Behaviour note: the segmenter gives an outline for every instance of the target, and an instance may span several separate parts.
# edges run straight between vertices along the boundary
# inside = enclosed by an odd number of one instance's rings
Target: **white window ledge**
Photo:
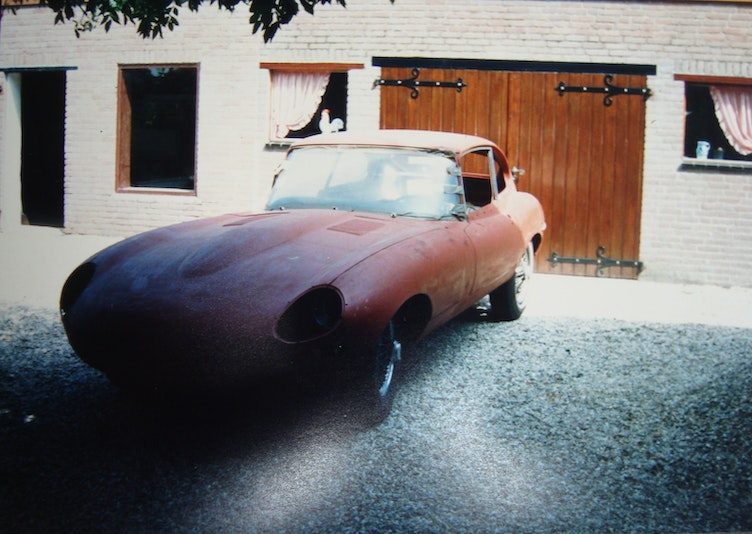
[[[126,194],[141,195],[159,195],[164,197],[168,197],[188,199],[197,199],[197,193],[195,189],[166,188],[148,187],[125,187],[117,189],[114,193],[114,195]]]
[[[290,148],[290,146],[298,139],[282,139],[284,140],[276,139],[271,139],[266,143],[265,148],[268,150],[276,150],[285,151]]]
[[[681,171],[708,172],[716,172],[738,174],[752,174],[752,161],[731,160],[721,159],[699,159],[686,157],[682,159],[682,163],[679,169]]]

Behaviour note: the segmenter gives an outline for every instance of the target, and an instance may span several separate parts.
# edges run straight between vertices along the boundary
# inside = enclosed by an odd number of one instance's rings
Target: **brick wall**
[[[679,172],[683,149],[684,85],[674,80],[675,73],[752,77],[752,6],[706,3],[532,1],[526,0],[397,0],[393,6],[386,0],[350,0],[347,8],[320,5],[314,17],[302,14],[267,46],[250,33],[246,13],[227,14],[205,7],[199,16],[183,12],[179,29],[154,42],[140,39],[132,27],[74,37],[71,25],[53,26],[50,12],[32,7],[4,17],[0,31],[0,67],[73,65],[79,68],[68,75],[66,190],[66,232],[124,235],[163,224],[220,212],[262,208],[273,170],[284,152],[267,149],[269,90],[268,72],[259,68],[259,61],[357,62],[366,68],[349,72],[348,125],[350,129],[378,127],[380,94],[370,86],[380,70],[370,66],[372,56],[415,56],[519,60],[657,64],[658,73],[647,80],[655,95],[647,103],[641,246],[641,258],[648,266],[642,278],[752,287],[748,267],[752,262],[752,175]],[[197,171],[198,195],[189,197],[114,193],[117,63],[200,63]],[[6,106],[5,95],[0,95],[0,114]],[[14,177],[0,176],[1,186]]]
[[[146,41],[136,35],[134,28],[113,28],[109,34],[102,32],[85,33],[77,40],[70,25],[53,25],[51,12],[43,8],[27,8],[3,17],[0,35],[0,67],[21,67],[74,66],[67,74],[65,189],[65,228],[67,232],[106,235],[125,235],[183,220],[236,210],[246,210],[262,192],[255,180],[259,162],[252,148],[258,136],[259,111],[256,88],[259,82],[257,43],[250,37],[250,27],[238,17],[208,9],[198,17],[186,11],[181,18],[180,30],[155,41]],[[197,151],[196,156],[197,195],[186,196],[139,193],[119,193],[115,192],[117,83],[119,64],[150,64],[155,63],[199,64]],[[2,177],[0,185],[17,177]]]

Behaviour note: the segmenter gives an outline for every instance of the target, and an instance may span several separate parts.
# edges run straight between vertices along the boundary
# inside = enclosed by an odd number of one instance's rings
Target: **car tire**
[[[390,413],[395,393],[396,380],[402,353],[402,344],[397,338],[394,320],[391,320],[368,354],[358,386],[356,408],[358,421],[368,426],[376,424],[384,420]]]
[[[518,319],[525,310],[529,283],[534,270],[534,249],[531,242],[520,259],[513,275],[510,279],[489,294],[490,300],[490,308],[489,317],[495,321],[512,321]]]

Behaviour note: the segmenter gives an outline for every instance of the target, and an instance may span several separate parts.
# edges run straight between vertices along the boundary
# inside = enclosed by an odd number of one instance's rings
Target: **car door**
[[[465,231],[473,246],[476,268],[473,289],[474,295],[482,295],[494,289],[511,276],[521,253],[519,242],[519,232],[513,222],[501,211],[499,199],[499,187],[497,179],[503,171],[500,162],[495,159],[493,150],[489,147],[482,147],[464,155],[461,160],[463,183],[467,207],[467,223]]]

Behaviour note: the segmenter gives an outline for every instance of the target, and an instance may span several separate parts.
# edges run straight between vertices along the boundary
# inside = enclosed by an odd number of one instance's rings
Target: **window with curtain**
[[[686,112],[684,157],[696,159],[752,161],[752,85],[738,85],[719,83],[714,83],[711,78],[700,83],[685,81]]]
[[[296,71],[286,70],[270,70],[271,90],[270,139],[276,141],[306,137],[320,133],[320,122],[326,111],[329,122],[338,119],[342,122],[342,129],[346,129],[347,88],[348,78],[347,72]]]

